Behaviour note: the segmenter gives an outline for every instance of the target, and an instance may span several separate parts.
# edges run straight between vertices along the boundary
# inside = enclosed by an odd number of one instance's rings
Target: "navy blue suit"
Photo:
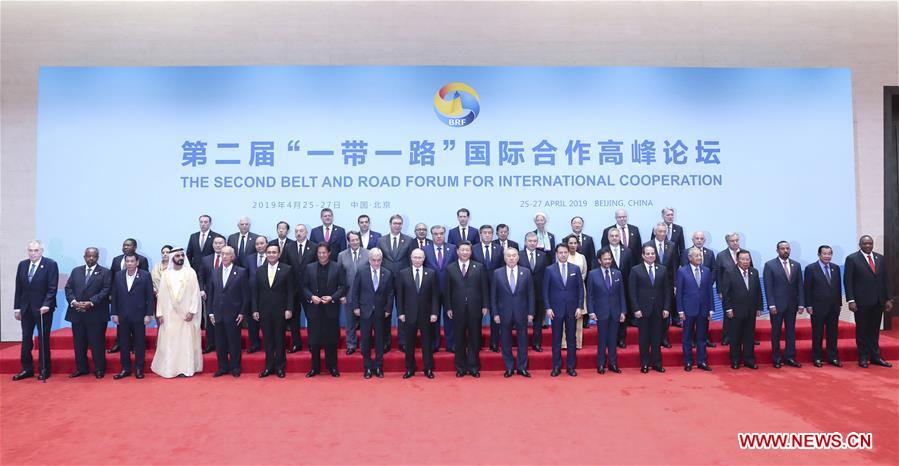
[[[532,278],[535,294],[535,312],[532,326],[533,332],[531,343],[532,347],[537,348],[542,348],[542,327],[546,313],[543,297],[543,283],[545,271],[549,262],[546,258],[546,254],[543,250],[537,249],[533,250],[534,256],[534,260],[532,264],[530,257],[531,252],[526,248],[519,251],[519,266],[527,268],[531,271]]]
[[[617,260],[613,252],[612,257],[613,261],[611,267],[616,269],[622,272],[622,280],[624,285],[627,308],[626,318],[625,322],[618,324],[617,343],[624,345],[626,338],[627,325],[635,325],[632,311],[632,306],[629,302],[628,281],[630,271],[634,264],[634,261],[631,249],[619,244],[619,255]],[[612,245],[605,245],[597,252],[596,256],[599,257],[603,249],[608,249],[611,253]]]
[[[442,262],[438,262],[434,244],[425,249],[425,266],[435,271],[438,279],[439,297],[442,308],[443,296],[446,290],[446,269],[447,265],[457,260],[456,249],[455,245],[448,243],[444,243],[443,248],[443,255]],[[445,346],[448,351],[454,351],[454,327],[451,321],[446,314],[444,309],[442,313],[443,325],[446,341]],[[439,320],[433,325],[432,336],[432,345],[435,350],[439,347],[440,341],[440,330],[441,324]]]
[[[76,362],[76,367],[79,372],[88,372],[87,350],[90,346],[95,371],[105,372],[106,368],[105,347],[105,331],[109,318],[109,297],[112,281],[112,274],[110,270],[97,264],[94,267],[88,280],[86,276],[86,265],[75,267],[71,272],[65,286],[65,292],[68,308],[64,318],[72,324],[73,339]],[[72,305],[72,301],[89,301],[93,304],[89,310],[79,311]]]
[[[832,262],[828,265],[830,272],[829,277],[825,274],[820,261],[816,261],[806,266],[804,274],[804,293],[807,310],[811,313],[812,331],[812,354],[813,360],[822,361],[822,339],[826,330],[828,360],[838,360],[837,348],[839,316],[842,303],[842,289],[840,277],[840,267]]]
[[[112,304],[110,314],[118,317],[118,329],[117,334],[122,371],[131,371],[130,349],[133,349],[135,355],[134,368],[138,371],[142,371],[145,364],[145,339],[146,327],[143,319],[154,315],[154,294],[151,273],[138,269],[135,274],[131,289],[127,285],[127,270],[114,276],[111,294]]]
[[[703,256],[703,260],[701,265],[709,268],[714,274],[715,270],[715,252],[709,248],[704,247],[700,250],[702,250]],[[690,264],[689,257],[687,251],[696,246],[689,246],[684,252],[681,256],[680,265],[684,266]],[[713,277],[713,283],[715,278]]]
[[[773,363],[777,364],[781,362],[782,357],[788,360],[795,360],[796,353],[795,336],[795,326],[798,306],[804,307],[804,289],[802,277],[802,269],[798,262],[788,258],[790,272],[789,280],[779,257],[766,262],[763,269],[764,290],[770,313],[771,305],[776,307],[778,313],[770,315],[770,323],[772,328],[771,339]],[[782,326],[785,333],[785,348],[781,356],[780,342]]]
[[[457,226],[447,231],[447,238],[446,242],[457,246],[464,241],[469,241],[474,246],[480,242],[479,234],[477,229],[471,226],[467,226],[465,237],[463,238],[458,225]]]
[[[248,318],[251,301],[247,271],[242,267],[232,264],[227,283],[223,283],[222,268],[215,271],[209,280],[209,287],[207,291],[207,303],[210,315],[215,317],[214,331],[218,342],[217,349],[218,371],[240,374],[241,354],[241,328],[236,320],[238,315],[242,315],[244,319]],[[255,260],[255,255],[249,257]]]
[[[594,315],[597,322],[598,336],[597,359],[597,368],[603,368],[606,362],[607,353],[609,366],[617,366],[617,345],[619,324],[627,309],[626,301],[625,284],[621,271],[614,268],[605,269],[598,267],[588,273],[586,285],[587,305],[589,313]],[[605,276],[607,272],[609,276],[608,284]]]
[[[714,275],[709,267],[700,264],[700,284],[696,283],[694,265],[681,266],[676,275],[676,297],[679,312],[684,312],[682,343],[685,366],[692,363],[692,341],[697,341],[697,349],[696,362],[700,364],[707,364],[707,333],[709,317],[714,308],[714,292],[712,286],[714,279]]]
[[[379,238],[383,235],[382,234],[374,231],[369,230],[369,239],[368,244],[361,245],[366,249],[370,250],[377,246]]]
[[[554,263],[547,267],[544,273],[543,290],[544,308],[553,310],[554,316],[551,323],[552,327],[552,360],[553,370],[560,370],[562,366],[561,355],[562,327],[565,323],[565,329],[567,348],[567,358],[566,367],[573,370],[576,365],[576,324],[575,313],[584,301],[584,284],[581,278],[581,272],[579,266],[572,264],[567,264],[567,277],[563,280],[559,263]]]
[[[33,372],[33,359],[32,355],[34,330],[37,326],[40,342],[40,361],[39,370],[49,375],[51,366],[50,357],[50,341],[49,337],[52,325],[52,314],[56,307],[56,298],[59,276],[57,263],[50,258],[42,257],[30,281],[28,277],[31,261],[27,259],[20,262],[17,269],[15,288],[14,309],[20,310],[22,334],[21,361],[23,371]],[[40,314],[40,308],[46,306],[50,310],[44,314]],[[38,326],[38,319],[42,321]]]
[[[330,254],[330,261],[335,262],[337,261],[337,256],[339,253],[347,248],[346,232],[344,228],[332,224],[328,243],[331,249]],[[324,227],[321,225],[312,229],[309,235],[309,240],[313,242],[315,245],[326,242],[324,235]]]
[[[394,274],[382,265],[378,271],[378,285],[376,289],[373,280],[373,271],[370,265],[361,267],[357,270],[348,303],[353,310],[360,309],[361,348],[363,359],[364,368],[369,370],[382,368],[383,354],[387,336],[386,332],[388,328],[384,323],[387,315],[392,312],[394,305]],[[375,335],[375,363],[371,359],[371,336],[373,330]],[[407,348],[407,351],[414,351],[414,348]]]
[[[419,277],[420,286],[416,286],[414,266],[402,270],[394,278],[396,304],[398,315],[404,316],[405,321],[402,325],[406,327],[404,344],[406,348],[405,357],[406,370],[412,372],[416,370],[414,351],[417,332],[421,333],[422,360],[425,371],[433,370],[433,354],[431,340],[432,331],[431,316],[438,317],[440,309],[440,292],[437,274],[434,270],[424,267],[420,268]]]
[[[492,323],[497,316],[501,319],[499,324],[501,336],[502,354],[506,370],[511,371],[515,362],[512,355],[512,330],[514,326],[517,336],[517,370],[527,370],[528,317],[533,317],[535,313],[535,292],[531,272],[527,267],[517,266],[515,289],[511,288],[508,266],[504,266],[493,271],[493,278],[491,284],[491,317]]]
[[[248,283],[251,297],[255,295],[257,282],[256,277],[257,271],[260,266],[266,264],[266,260],[263,252],[261,261],[259,261],[259,254],[255,252],[245,257],[241,265],[246,269],[248,276]],[[262,344],[260,323],[249,316],[246,320],[249,337],[249,348],[255,351],[260,349]]]
[[[497,243],[490,242],[489,245],[489,260],[485,257],[484,250],[484,243],[480,243],[472,247],[472,254],[471,259],[484,265],[488,275],[488,285],[492,285],[493,277],[493,271],[503,266],[504,263],[503,252]],[[491,347],[497,346],[500,342],[500,326],[493,321],[493,319],[488,316],[490,331],[489,343]]]
[[[631,268],[628,284],[631,303],[634,313],[641,311],[642,317],[636,319],[639,335],[641,367],[661,367],[662,363],[660,351],[663,315],[663,311],[670,310],[672,289],[667,270],[664,265],[653,264],[653,277],[649,275],[644,261]]]

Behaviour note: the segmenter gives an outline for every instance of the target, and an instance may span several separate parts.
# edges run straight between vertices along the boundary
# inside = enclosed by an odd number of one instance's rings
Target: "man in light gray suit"
[[[350,296],[356,273],[358,268],[368,263],[369,250],[361,246],[361,234],[356,231],[351,231],[347,233],[347,239],[349,247],[338,254],[337,261],[345,277],[348,289],[345,296]],[[340,301],[343,309],[342,311],[345,317],[345,332],[347,344],[346,354],[349,355],[353,354],[358,346],[357,328],[359,323],[359,317],[354,314],[352,308],[346,305],[348,300],[344,296]]]

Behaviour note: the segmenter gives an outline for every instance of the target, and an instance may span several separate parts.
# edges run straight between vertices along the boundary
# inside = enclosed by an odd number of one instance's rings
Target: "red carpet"
[[[1,378],[0,464],[476,464],[802,464],[817,465],[896,464],[899,458],[897,396],[899,389],[899,369],[865,368],[847,364],[845,368],[813,367],[735,371],[719,366],[712,373],[690,372],[673,366],[664,374],[641,374],[632,368],[618,374],[581,370],[579,376],[552,378],[540,370],[530,380],[519,377],[505,379],[497,372],[487,373],[479,380],[442,373],[435,379],[402,380],[399,374],[387,374],[385,379],[364,380],[357,374],[307,380],[297,375],[261,380],[248,374],[238,379],[201,374],[191,379],[164,380],[151,374],[143,381],[82,378],[70,381],[58,373],[44,385],[33,379],[17,382]],[[873,450],[740,450],[737,445],[738,432],[873,432]]]

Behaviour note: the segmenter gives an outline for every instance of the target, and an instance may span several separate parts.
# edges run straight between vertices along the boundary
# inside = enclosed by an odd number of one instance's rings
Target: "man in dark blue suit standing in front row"
[[[568,263],[569,253],[567,244],[561,242],[555,248],[557,262],[546,267],[543,284],[543,298],[547,314],[551,320],[552,332],[552,370],[550,375],[554,377],[560,375],[562,363],[561,356],[562,328],[565,323],[565,336],[567,344],[567,356],[566,367],[568,376],[576,376],[576,359],[575,320],[585,312],[581,307],[584,300],[584,288],[580,268],[576,265]]]
[[[592,270],[588,275],[586,286],[587,304],[590,318],[597,322],[598,335],[597,358],[597,372],[604,375],[607,355],[609,371],[617,373],[621,372],[617,365],[617,352],[618,326],[625,321],[627,307],[626,302],[624,281],[621,271],[613,267],[613,259],[612,252],[606,248],[599,251],[599,267]]]
[[[828,363],[836,367],[843,367],[839,360],[837,349],[839,317],[842,304],[842,289],[840,277],[840,267],[832,263],[833,249],[829,246],[823,245],[818,248],[819,260],[805,267],[804,281],[806,304],[806,309],[811,316],[812,330],[812,350],[813,364],[817,367],[823,367],[822,354],[822,339],[826,329]]]
[[[121,372],[114,376],[115,380],[130,376],[132,368],[129,349],[133,348],[135,356],[134,372],[136,378],[141,379],[145,376],[143,372],[145,364],[145,337],[146,327],[150,322],[151,317],[154,313],[154,295],[151,276],[149,272],[138,269],[138,259],[133,253],[125,256],[126,269],[114,277],[111,296],[112,302],[111,312],[112,320],[118,327],[117,334],[121,360]],[[183,260],[183,249],[178,248],[171,251],[172,261]],[[180,259],[174,257],[181,253]]]
[[[684,367],[685,371],[691,371],[693,363],[692,352],[693,341],[696,341],[697,350],[696,357],[697,367],[706,371],[712,370],[707,363],[708,322],[711,318],[714,308],[713,288],[714,276],[710,268],[703,264],[705,255],[702,250],[696,247],[690,247],[685,255],[689,257],[689,264],[681,267],[677,272],[675,285],[678,310],[683,327],[682,344],[684,359]]]
[[[35,327],[38,328],[40,344],[39,379],[44,380],[50,376],[50,352],[49,335],[52,324],[52,314],[56,307],[56,297],[58,286],[58,265],[53,259],[43,257],[43,244],[37,240],[33,240],[27,245],[28,259],[21,261],[18,266],[15,285],[14,310],[15,319],[21,321],[22,335],[21,358],[22,371],[12,377],[14,381],[35,376],[32,352]]]
[[[219,377],[228,373],[235,377],[239,377],[241,372],[241,324],[248,316],[251,300],[246,269],[235,264],[235,250],[229,246],[225,246],[221,252],[222,262],[221,267],[213,271],[208,283],[208,297],[207,302],[209,309],[210,320],[213,324],[217,342],[217,353],[218,369],[212,377]]]
[[[506,266],[494,270],[491,284],[491,311],[493,323],[499,327],[501,336],[502,354],[505,365],[504,377],[511,377],[515,361],[512,356],[512,330],[514,326],[517,336],[517,374],[526,377],[530,377],[527,367],[528,327],[533,321],[535,310],[535,290],[530,270],[526,267],[519,267],[519,254],[517,249],[509,247],[504,251],[503,256]]]
[[[105,345],[105,332],[109,318],[109,297],[112,281],[112,275],[109,269],[98,265],[99,252],[97,248],[89,247],[84,252],[85,264],[74,268],[71,272],[65,286],[65,292],[68,305],[65,319],[71,322],[76,363],[76,369],[69,377],[74,378],[89,373],[88,368],[87,351],[89,346],[94,364],[94,373],[97,379],[103,378],[106,368]]]
[[[769,309],[772,332],[771,337],[773,364],[775,368],[781,368],[783,363],[796,368],[801,366],[799,362],[795,360],[796,352],[796,341],[795,328],[797,312],[804,313],[804,289],[802,279],[802,270],[799,263],[790,259],[790,244],[786,241],[779,241],[776,246],[778,257],[766,262],[763,269],[764,289]],[[785,349],[782,356],[780,346],[780,339],[782,326],[785,334]]]

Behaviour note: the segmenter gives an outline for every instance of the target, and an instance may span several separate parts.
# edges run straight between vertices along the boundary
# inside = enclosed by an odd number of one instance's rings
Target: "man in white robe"
[[[181,375],[190,376],[202,371],[203,361],[199,312],[201,308],[200,290],[196,273],[186,262],[183,248],[178,248],[171,251],[172,266],[163,273],[158,292],[157,300],[156,317],[159,328],[155,354],[151,366],[152,371],[161,377],[170,378]]]

